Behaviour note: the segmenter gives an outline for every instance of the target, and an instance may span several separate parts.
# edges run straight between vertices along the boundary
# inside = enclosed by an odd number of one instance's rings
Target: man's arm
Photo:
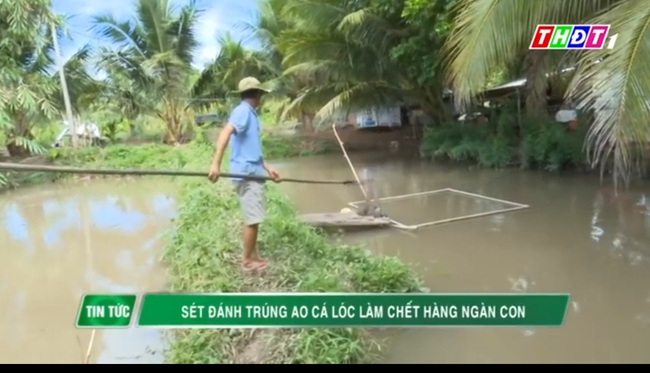
[[[263,166],[269,176],[275,180],[273,181],[279,182],[281,177],[280,176],[279,172],[276,170],[265,161],[264,160]]]
[[[216,152],[212,163],[213,168],[220,168],[222,163],[226,148],[228,147],[230,138],[235,131],[235,127],[231,123],[227,123],[220,133],[217,139],[216,148]]]

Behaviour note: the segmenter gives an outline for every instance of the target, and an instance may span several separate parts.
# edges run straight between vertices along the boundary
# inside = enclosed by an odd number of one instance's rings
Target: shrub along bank
[[[517,129],[516,115],[506,112],[495,118],[493,123],[478,126],[462,123],[450,123],[426,129],[420,149],[422,155],[426,157],[438,158],[442,157],[454,160],[474,163],[486,168],[504,168],[514,166],[543,169],[551,171],[580,168],[584,166],[586,157],[583,151],[583,146],[587,130],[585,126],[579,127],[577,131],[568,131],[567,126],[550,120],[532,119],[524,119],[526,131],[522,138]]]
[[[240,269],[241,225],[240,211],[230,182],[224,181],[212,184],[203,179],[178,179],[180,208],[164,257],[169,268],[170,291],[182,292],[415,292],[420,290],[420,281],[409,267],[394,257],[376,257],[359,247],[352,247],[332,243],[315,229],[298,222],[292,206],[275,185],[269,184],[269,217],[261,233],[261,250],[273,262],[264,275],[244,275]],[[234,330],[176,330],[166,357],[168,363],[220,363],[243,362],[272,363],[361,363],[373,360],[376,344],[363,329],[294,329],[266,331]],[[86,149],[75,152],[61,151],[51,154],[57,162],[66,164],[107,167],[205,170],[210,163],[214,150],[211,144],[200,142],[175,148],[161,145],[127,146],[113,146],[102,149]],[[269,158],[275,156],[272,146],[267,149]]]

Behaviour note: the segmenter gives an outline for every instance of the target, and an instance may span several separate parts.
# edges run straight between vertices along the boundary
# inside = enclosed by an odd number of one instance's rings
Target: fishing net
[[[528,205],[449,188],[418,193],[379,198],[374,194],[368,193],[366,200],[354,202],[348,204],[356,209],[358,214],[364,214],[368,216],[389,217],[396,227],[414,229],[430,226],[517,211],[528,208]]]

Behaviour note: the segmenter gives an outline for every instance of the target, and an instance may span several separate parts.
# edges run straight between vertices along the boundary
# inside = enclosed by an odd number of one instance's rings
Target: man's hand
[[[267,171],[268,175],[272,178],[275,183],[280,182],[281,177],[280,176],[279,172],[275,169],[273,167],[267,166]]]
[[[213,164],[210,169],[208,179],[209,177],[209,180],[213,182],[213,183],[218,181],[220,174],[220,166],[217,164]]]

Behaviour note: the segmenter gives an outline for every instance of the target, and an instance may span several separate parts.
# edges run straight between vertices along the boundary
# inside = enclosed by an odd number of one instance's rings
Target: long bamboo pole
[[[369,202],[369,197],[356,171],[351,160],[348,155],[343,143],[336,129],[336,124],[332,125],[333,132],[340,146],[344,156],[355,178],[356,182],[361,190],[362,193],[367,202]]]
[[[449,188],[435,190],[422,192],[379,198],[378,201],[384,201],[400,199],[423,196],[435,194],[443,192],[450,192],[469,196],[478,199],[486,200],[504,204],[511,205],[519,207],[530,207],[527,205],[523,204],[512,201],[500,199],[495,198],[479,194],[467,192],[460,190]],[[364,203],[366,201],[356,201],[349,204],[356,205]]]
[[[462,221],[483,217],[502,214],[509,212],[517,211],[529,208],[529,207],[524,205],[522,206],[517,206],[501,209],[490,211],[483,212],[474,214],[450,218],[425,223],[412,226],[408,227],[414,227],[421,228],[444,224],[453,222]]]
[[[13,163],[0,163],[0,170],[23,172],[39,172],[62,173],[76,174],[97,175],[128,175],[143,176],[147,175],[152,176],[176,176],[203,177],[207,178],[208,174],[204,172],[173,170],[151,170],[129,169],[88,169],[73,167],[21,164]],[[317,180],[286,178],[282,178],[278,182],[287,182],[309,184],[320,184],[351,185],[356,184],[360,181],[348,180]],[[235,179],[241,179],[255,181],[274,181],[271,177],[256,175],[247,175],[227,173],[221,173],[220,177]]]

